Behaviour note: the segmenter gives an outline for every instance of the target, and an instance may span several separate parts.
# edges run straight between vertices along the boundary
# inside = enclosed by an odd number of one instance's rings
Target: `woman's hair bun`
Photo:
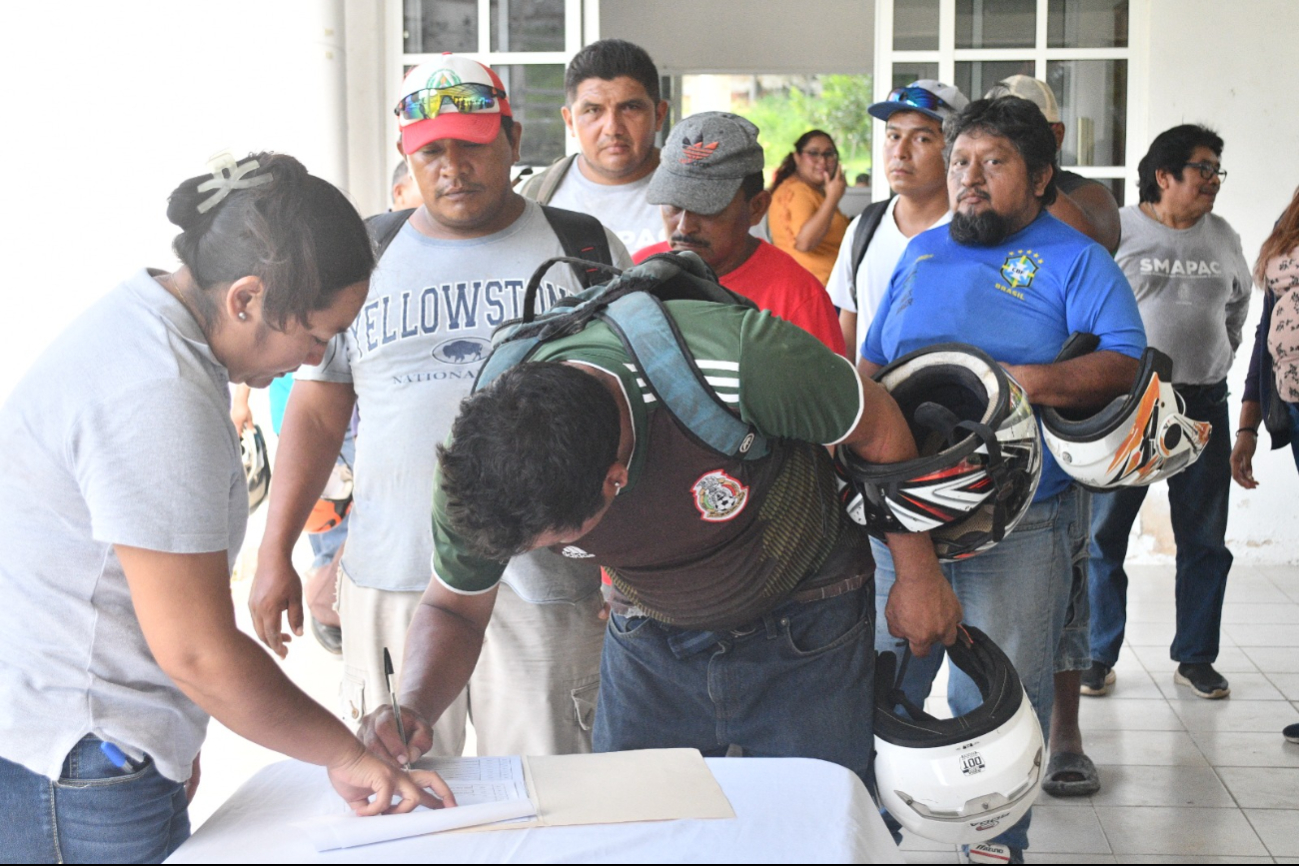
[[[198,212],[198,205],[205,196],[197,192],[197,186],[205,180],[210,179],[211,175],[190,178],[182,182],[169,196],[166,215],[169,221],[186,232],[208,217],[212,212],[203,215]]]
[[[181,182],[168,198],[167,219],[183,230],[173,241],[173,249],[200,291],[247,276],[258,276],[266,286],[262,314],[271,327],[283,330],[291,318],[307,325],[311,312],[327,308],[339,291],[368,278],[374,266],[373,249],[363,221],[343,193],[323,179],[310,175],[299,161],[287,155],[261,151],[236,162],[228,153],[212,158],[210,172]]]
[[[167,219],[186,232],[212,218],[223,202],[229,199],[231,193],[250,186],[237,183],[221,194],[210,187],[200,193],[199,187],[217,178],[220,167],[212,169],[209,174],[196,176],[183,181],[168,197]],[[232,176],[246,180],[268,174],[267,160],[286,162],[290,165],[277,165],[278,170],[271,175],[274,180],[281,180],[284,174],[306,174],[305,169],[295,159],[277,160],[274,155],[266,153],[251,154],[235,163],[227,152],[216,156],[210,165],[219,165],[222,158],[226,160],[226,167],[244,166],[251,161],[257,161],[257,167],[242,175],[234,172]],[[213,197],[217,200],[200,212],[201,207]]]

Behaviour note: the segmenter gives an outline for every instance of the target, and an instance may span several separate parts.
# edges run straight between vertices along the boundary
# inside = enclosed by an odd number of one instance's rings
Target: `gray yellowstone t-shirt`
[[[1115,258],[1132,286],[1150,345],[1172,357],[1174,381],[1179,384],[1202,385],[1218,383],[1226,377],[1241,339],[1242,327],[1247,316],[1252,279],[1239,236],[1222,217],[1209,213],[1187,230],[1172,229],[1147,216],[1137,205],[1120,209],[1122,236]]]
[[[493,328],[520,315],[525,285],[538,265],[549,257],[564,255],[559,241],[537,203],[527,200],[525,211],[511,226],[496,234],[469,240],[438,240],[423,235],[407,222],[387,248],[372,278],[368,297],[352,327],[334,339],[321,366],[300,368],[297,379],[351,383],[356,393],[360,420],[356,442],[354,502],[341,568],[359,586],[394,591],[422,591],[430,581],[432,488],[437,445],[443,442],[488,353]],[[542,309],[580,287],[567,264],[551,268],[539,294]],[[505,580],[525,598],[536,601],[574,596],[571,592],[531,579],[510,580]],[[625,247],[606,230],[616,266],[631,266]],[[583,576],[580,597],[591,589],[595,566],[572,563]]]
[[[56,780],[67,752],[87,733],[117,744],[135,760],[149,752],[164,777],[183,782],[204,738],[208,716],[176,687],[154,660],[141,631],[114,544],[172,553],[226,552],[231,567],[241,545],[248,513],[248,494],[237,438],[230,420],[227,370],[216,361],[191,313],[142,269],[75,320],[36,362],[0,410],[0,448],[8,466],[0,476],[0,496],[8,505],[0,534],[0,695],[0,756]]]

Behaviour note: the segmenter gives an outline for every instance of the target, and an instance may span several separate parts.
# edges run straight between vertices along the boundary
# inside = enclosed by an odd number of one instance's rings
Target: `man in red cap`
[[[300,583],[289,558],[294,540],[322,487],[354,405],[361,405],[365,432],[357,440],[351,528],[340,566],[338,606],[343,626],[343,714],[354,721],[391,699],[382,664],[385,647],[400,665],[407,627],[431,578],[432,537],[429,518],[437,444],[445,439],[461,399],[467,396],[498,324],[520,316],[526,283],[539,263],[576,248],[589,258],[605,254],[619,267],[631,265],[624,246],[592,217],[543,207],[513,192],[509,169],[518,158],[522,127],[514,120],[504,85],[492,69],[469,58],[448,54],[414,68],[405,78],[397,108],[402,152],[425,203],[395,220],[361,312],[350,329],[334,339],[321,366],[300,369],[286,413],[269,514],[250,605],[259,636],[282,656],[290,636],[281,632],[281,613],[288,611],[291,631],[301,635]],[[598,569],[587,560],[546,552],[515,557],[506,572],[477,670],[468,688],[481,754],[539,754],[589,751],[604,627]],[[435,727],[434,754],[459,754],[463,747],[467,697],[462,693]],[[541,285],[540,303],[545,306],[583,287],[588,275],[561,264],[550,270]]]

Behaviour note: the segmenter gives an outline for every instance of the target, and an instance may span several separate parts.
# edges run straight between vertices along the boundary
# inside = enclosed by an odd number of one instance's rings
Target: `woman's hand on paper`
[[[359,744],[356,753],[347,761],[327,768],[331,783],[335,789],[358,815],[396,814],[410,812],[420,804],[433,809],[456,805],[454,796],[444,780],[436,773],[429,771],[413,771],[409,774],[395,766],[387,763],[361,748]],[[400,802],[392,805],[393,796],[400,798]]]
[[[416,760],[431,748],[433,741],[432,725],[419,714],[408,707],[402,706],[402,721],[407,737],[407,743],[403,744],[390,705],[384,704],[363,718],[358,735],[368,750],[381,760],[399,768]]]

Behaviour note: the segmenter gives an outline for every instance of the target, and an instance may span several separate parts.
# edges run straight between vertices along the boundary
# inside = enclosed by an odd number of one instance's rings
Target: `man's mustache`
[[[671,235],[670,242],[674,244],[680,243],[681,244],[695,246],[705,248],[711,248],[711,243],[697,236],[679,233]]]

